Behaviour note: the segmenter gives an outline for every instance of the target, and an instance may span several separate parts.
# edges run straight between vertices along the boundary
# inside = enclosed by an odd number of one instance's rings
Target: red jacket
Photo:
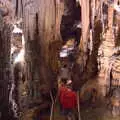
[[[62,86],[59,88],[59,92],[60,104],[62,101],[63,96],[64,92],[68,89],[66,87]]]
[[[64,87],[65,88],[61,88],[60,98],[60,102],[63,108],[67,108],[67,109],[71,108],[69,109],[74,108],[75,108],[77,104],[77,97],[75,92],[69,89]]]

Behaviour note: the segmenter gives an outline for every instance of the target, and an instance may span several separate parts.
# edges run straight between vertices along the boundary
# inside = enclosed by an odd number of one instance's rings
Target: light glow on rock
[[[116,5],[115,3],[114,8],[115,10],[120,13],[120,5]]]
[[[15,25],[14,26],[13,33],[23,33],[23,31]]]
[[[24,53],[25,53],[24,49],[21,49],[21,50],[17,57],[15,58],[14,63],[23,62],[24,62]]]

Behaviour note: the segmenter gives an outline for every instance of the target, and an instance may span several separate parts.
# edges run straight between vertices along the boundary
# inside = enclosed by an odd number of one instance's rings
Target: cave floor
[[[81,120],[120,120],[120,116],[116,117],[112,117],[111,112],[107,110],[105,106],[100,104],[96,105],[92,105],[88,104],[84,103],[86,104],[81,104],[81,114],[80,112],[81,116]],[[60,112],[58,103],[57,103],[54,109],[54,119],[52,120],[65,120],[64,116],[61,115]],[[39,120],[41,119],[36,118],[38,119],[35,119],[31,116],[35,116],[32,114],[34,110],[33,109],[31,110],[26,111],[25,115],[24,113],[25,116],[21,119],[19,120]],[[42,120],[50,120],[49,116],[44,116],[44,118]]]
[[[91,106],[93,105],[83,105],[82,103],[81,108],[81,114],[80,112],[81,116],[81,120],[120,120],[120,116],[116,117],[112,117],[111,114],[111,112],[106,109],[104,105],[99,105],[101,104],[97,105],[93,106],[95,105]],[[60,112],[58,106],[56,109],[55,107],[54,120],[65,120],[65,118],[59,114]]]
[[[87,106],[83,107],[82,105],[81,112],[81,116],[82,120],[120,120],[120,116],[118,117],[112,117],[111,112],[108,110],[103,106],[99,106],[101,105],[95,107]]]

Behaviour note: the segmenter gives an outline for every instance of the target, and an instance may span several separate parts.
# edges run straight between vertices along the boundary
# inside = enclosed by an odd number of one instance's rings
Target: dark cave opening
[[[61,35],[64,42],[65,44],[70,38],[71,40],[71,38],[75,40],[75,44],[78,46],[80,42],[81,32],[81,7],[77,2],[76,4],[76,0],[71,0],[71,2],[68,0],[66,0],[64,3],[65,9],[64,7],[64,12],[62,18],[60,28]]]

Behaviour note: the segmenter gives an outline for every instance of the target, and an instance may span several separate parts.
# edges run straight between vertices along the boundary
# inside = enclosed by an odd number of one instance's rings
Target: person
[[[59,88],[58,94],[59,98],[60,111],[62,114],[62,107],[61,103],[62,99],[62,95],[66,90],[67,88],[66,87],[67,79],[63,78],[62,78],[58,86]]]
[[[62,111],[63,115],[65,115],[68,120],[69,115],[70,116],[75,118],[76,116],[75,115],[75,111],[77,104],[77,97],[76,93],[72,90],[72,81],[70,80],[68,80],[66,84],[66,86],[64,90],[62,92],[61,90],[60,103],[62,107]]]

